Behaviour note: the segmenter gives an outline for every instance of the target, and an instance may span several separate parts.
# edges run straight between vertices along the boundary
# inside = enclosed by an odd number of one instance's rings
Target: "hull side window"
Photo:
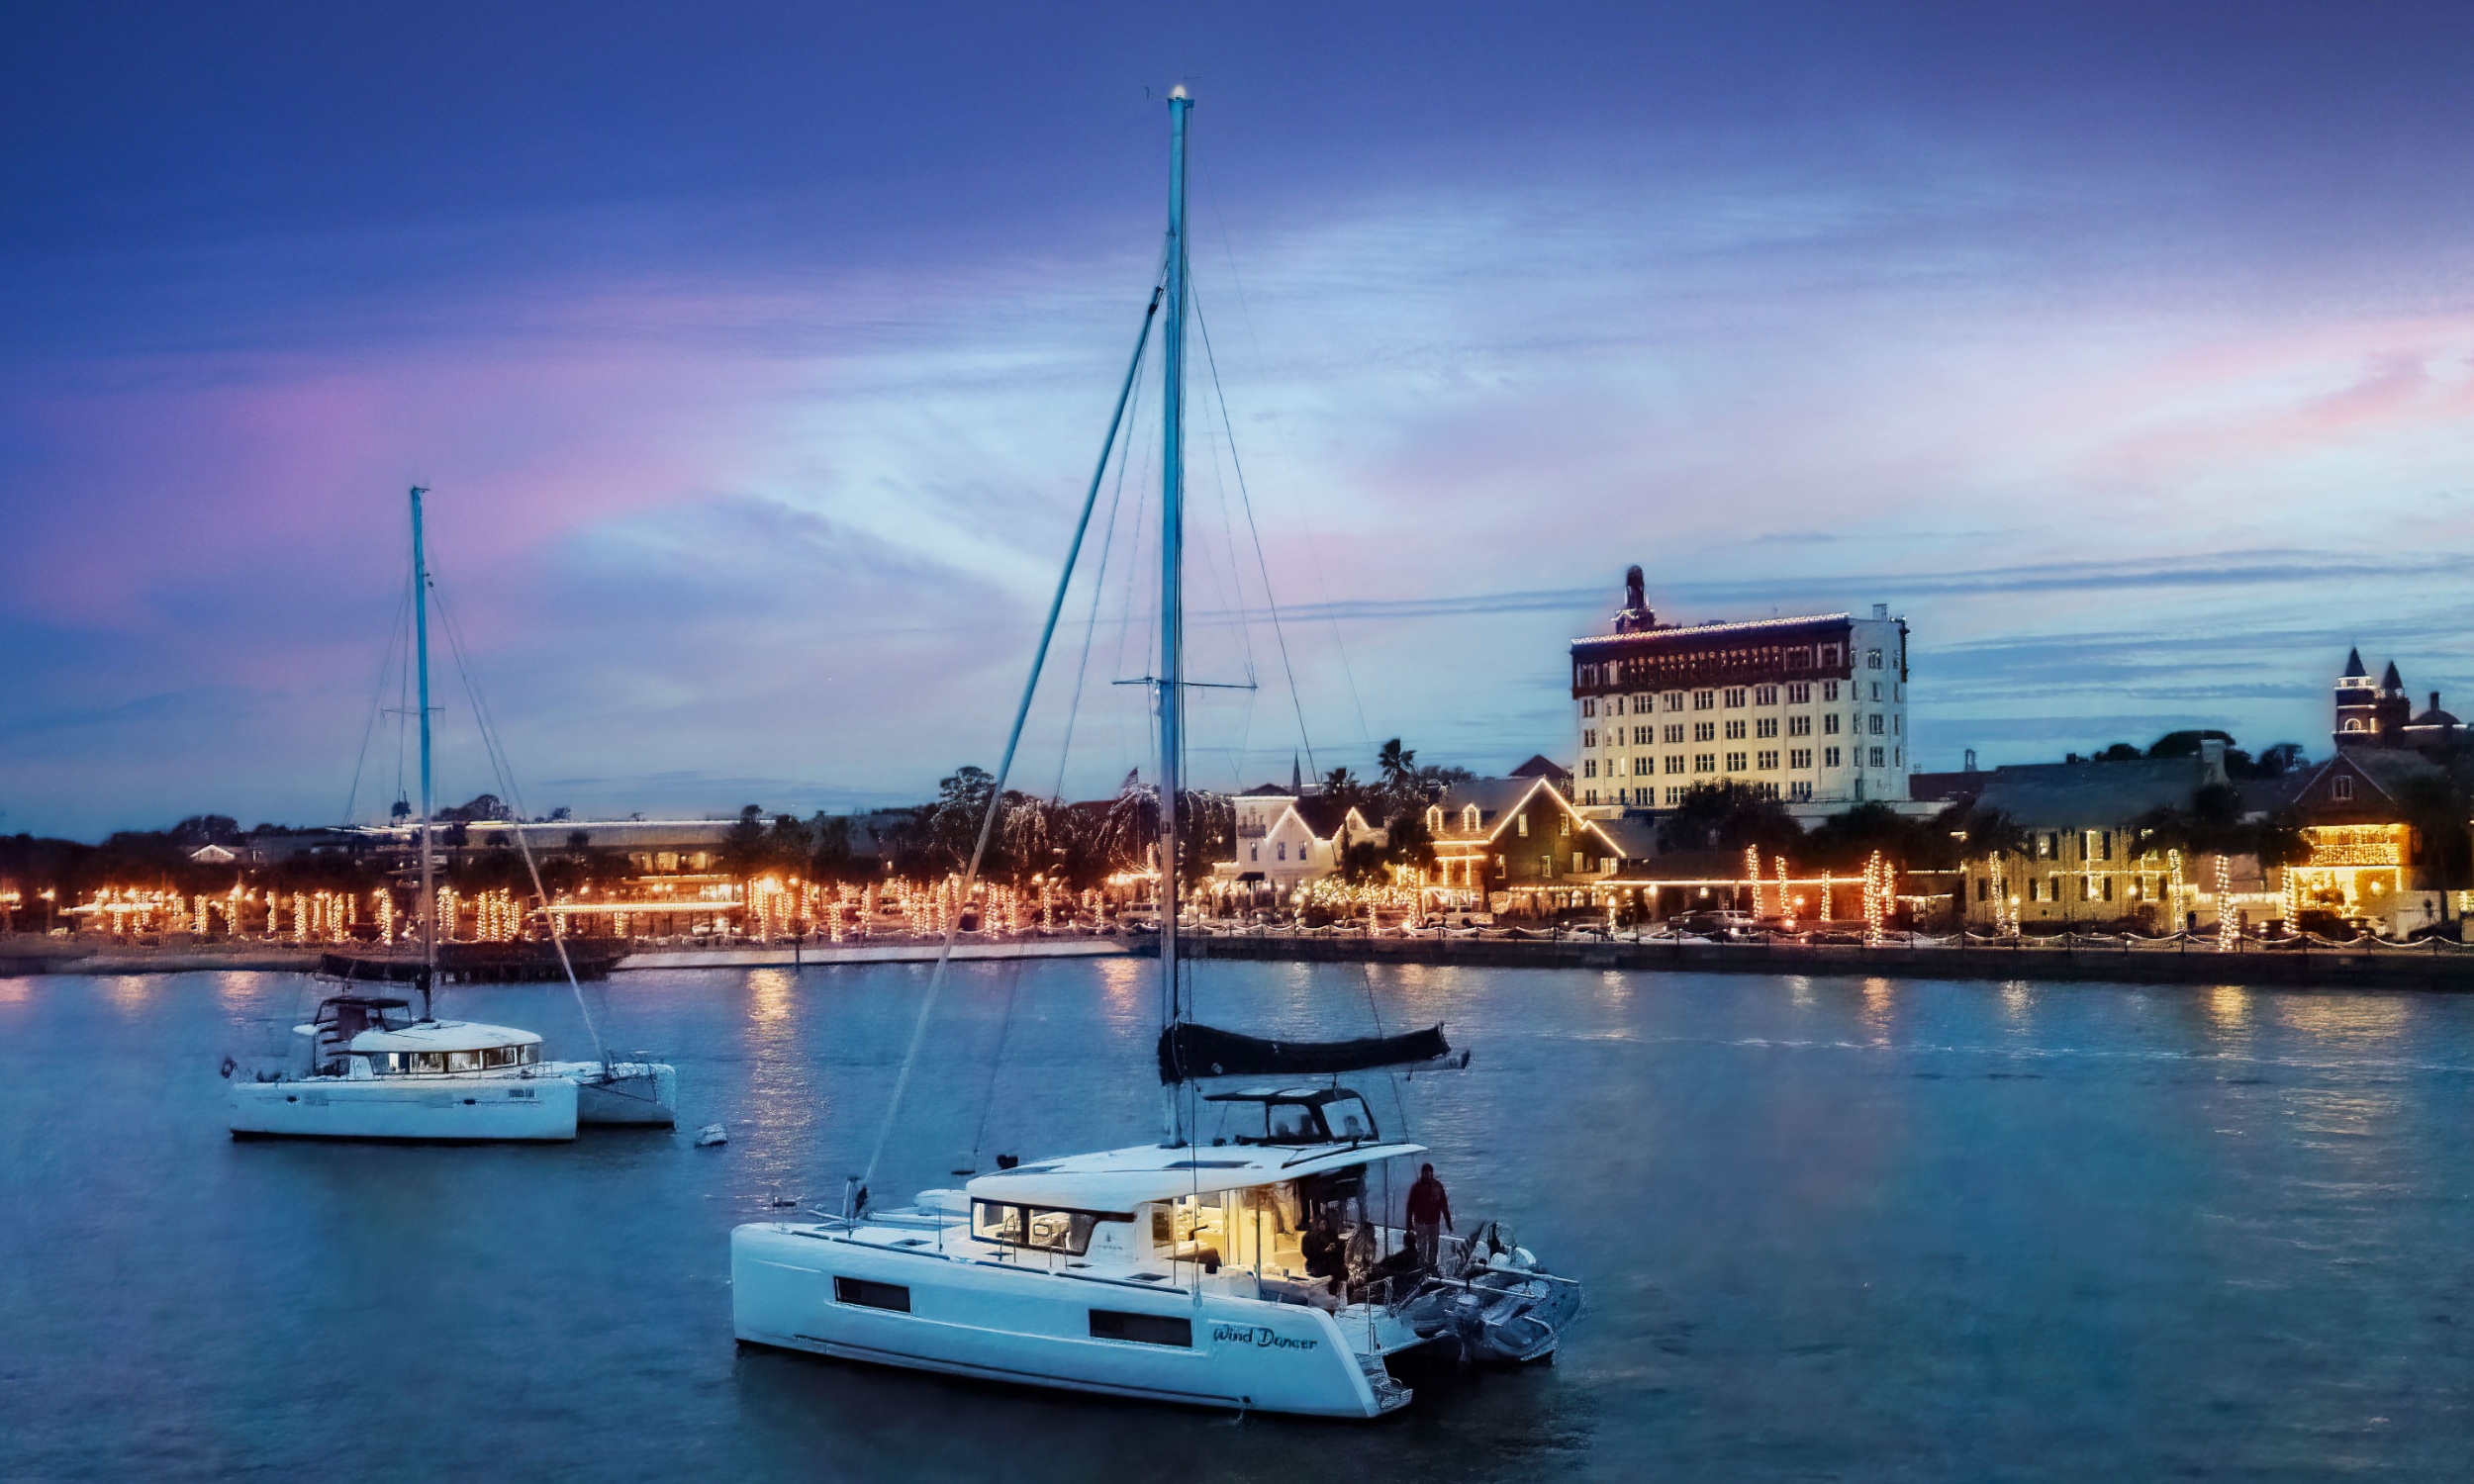
[[[1094,1339],[1190,1348],[1192,1344],[1190,1319],[1094,1309],[1090,1312],[1090,1334]]]
[[[910,1293],[906,1286],[836,1275],[833,1280],[835,1302],[844,1304],[904,1313],[910,1313]]]

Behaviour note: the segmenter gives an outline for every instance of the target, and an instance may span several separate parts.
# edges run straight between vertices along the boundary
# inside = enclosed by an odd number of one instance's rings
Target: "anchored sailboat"
[[[1347,1418],[1373,1418],[1407,1406],[1414,1393],[1393,1371],[1413,1357],[1518,1361],[1546,1358],[1579,1306],[1579,1285],[1546,1272],[1497,1226],[1422,1253],[1376,1209],[1377,1179],[1389,1161],[1423,1154],[1423,1146],[1381,1136],[1367,1100],[1330,1079],[1351,1070],[1458,1064],[1441,1028],[1349,1042],[1289,1043],[1191,1023],[1178,946],[1177,882],[1184,854],[1177,804],[1183,749],[1183,344],[1187,307],[1186,169],[1189,97],[1172,92],[1171,199],[1163,288],[1155,292],[1125,384],[1131,388],[1154,315],[1165,306],[1160,671],[1155,680],[1160,809],[1160,1068],[1168,1131],[1158,1144],[1006,1165],[955,1189],[922,1191],[912,1210],[870,1211],[864,1177],[835,1220],[744,1224],[732,1233],[734,1330],[739,1341],[918,1369],[1160,1401]],[[1000,798],[1066,588],[1061,581],[994,788]],[[899,1108],[941,979],[933,976],[887,1118]],[[1192,1130],[1204,1102],[1236,1128],[1205,1145]],[[1206,1079],[1272,1077],[1274,1084],[1203,1094]],[[1069,581],[1092,510],[1089,498],[1065,567]],[[1108,439],[1112,446],[1127,400],[1122,390]]]
[[[438,970],[428,658],[428,578],[424,541],[422,488],[410,493],[420,761],[418,961],[324,955],[321,974],[345,980],[345,992],[324,998],[309,1022],[293,1027],[292,1055],[282,1068],[234,1080],[230,1090],[231,1130],[236,1138],[304,1138],[466,1142],[573,1140],[579,1123],[668,1126],[674,1122],[675,1072],[669,1065],[610,1061],[544,1063],[540,1035],[515,1028],[433,1018],[431,996]],[[418,1017],[408,998],[365,990],[369,981],[409,983],[420,998]],[[553,937],[552,945],[573,982],[564,945]],[[532,858],[517,830],[528,869]]]

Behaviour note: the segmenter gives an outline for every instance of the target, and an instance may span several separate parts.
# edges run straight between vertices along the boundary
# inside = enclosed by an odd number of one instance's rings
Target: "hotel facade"
[[[1908,627],[1879,603],[1868,618],[1840,613],[1725,623],[1661,624],[1646,602],[1642,569],[1627,572],[1626,605],[1614,614],[1610,632],[1572,640],[1570,653],[1578,764],[1572,784],[1576,804],[1597,814],[1674,806],[1692,786],[1732,782],[1763,788],[1800,813],[1831,813],[1860,800],[1907,801]]]

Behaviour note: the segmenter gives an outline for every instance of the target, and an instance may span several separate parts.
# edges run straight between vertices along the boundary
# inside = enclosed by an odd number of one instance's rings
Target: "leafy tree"
[[[2236,741],[2230,733],[2215,729],[2192,729],[2167,732],[2147,749],[2145,756],[2151,759],[2164,759],[2200,756],[2206,740],[2222,741],[2230,751]]]
[[[1659,842],[1662,852],[1676,852],[1717,849],[1735,851],[1751,846],[1781,851],[1800,845],[1805,837],[1780,800],[1759,787],[1728,780],[1719,783],[1696,785],[1686,789],[1674,810],[1660,825]]]
[[[1428,828],[1423,805],[1413,804],[1393,816],[1387,825],[1384,858],[1390,864],[1414,866],[1422,870],[1431,868],[1435,860],[1432,832]]]
[[[2105,762],[2136,761],[2145,756],[2138,746],[2124,742],[2116,742],[2100,753],[2094,755],[2094,761]]]
[[[939,782],[939,794],[929,819],[930,844],[937,858],[938,874],[957,873],[968,867],[977,845],[996,791],[994,775],[974,766],[965,766]],[[989,854],[982,864],[982,875],[993,879],[1003,875],[1005,863],[999,859],[1001,842],[992,838]]]
[[[460,822],[503,821],[513,817],[509,808],[496,794],[484,792],[463,804],[438,810],[434,818],[441,821]]]
[[[2263,750],[2253,764],[2255,776],[2262,778],[2282,777],[2305,766],[2308,760],[2304,746],[2294,742],[2281,742]]]
[[[2398,788],[2397,795],[2401,813],[2418,838],[2419,849],[2415,859],[2427,887],[2445,890],[2463,888],[2469,881],[2468,797],[2463,788],[2448,774],[2413,777]]]
[[[1189,886],[1208,877],[1213,863],[1234,858],[1236,849],[1234,804],[1226,797],[1214,794],[1186,793],[1180,799],[1181,850],[1180,879]]]
[[[751,803],[743,807],[736,821],[725,832],[717,855],[725,872],[744,881],[761,873],[766,865],[764,811],[761,805]]]
[[[829,815],[819,811],[809,823],[809,835],[812,844],[807,870],[812,880],[839,881],[853,880],[864,873],[858,865],[851,834],[852,821],[849,817]]]
[[[1387,847],[1363,838],[1352,842],[1343,854],[1339,871],[1344,880],[1356,884],[1381,884],[1390,879]]]
[[[1835,872],[1858,870],[1876,850],[1895,865],[1922,866],[1930,850],[1917,825],[1886,802],[1876,801],[1858,802],[1841,814],[1825,819],[1806,837],[1798,849],[1801,856],[1815,867]]]
[[[172,843],[184,851],[193,851],[211,844],[228,844],[239,839],[240,833],[236,821],[228,815],[193,815],[182,820],[168,832]]]
[[[2016,856],[2023,860],[2034,852],[2035,844],[2017,821],[2001,811],[1970,803],[1951,805],[1933,821],[1931,846],[1923,859],[1944,870],[1964,861],[1982,860],[1985,856]]]
[[[1356,805],[1364,800],[1365,788],[1349,769],[1344,766],[1333,769],[1320,780],[1319,786],[1322,795],[1345,805]]]

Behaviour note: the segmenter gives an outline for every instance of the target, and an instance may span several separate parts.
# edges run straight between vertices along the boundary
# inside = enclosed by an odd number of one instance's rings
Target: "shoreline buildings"
[[[1578,764],[1572,784],[1578,805],[1598,816],[1673,807],[1693,785],[1736,783],[1762,789],[1807,823],[1861,801],[1908,801],[1907,711],[1909,678],[1906,621],[1877,603],[1868,618],[1843,613],[1700,624],[1662,624],[1647,603],[1642,568],[1626,572],[1626,605],[1613,615],[1611,632],[1571,640],[1570,659]]]

